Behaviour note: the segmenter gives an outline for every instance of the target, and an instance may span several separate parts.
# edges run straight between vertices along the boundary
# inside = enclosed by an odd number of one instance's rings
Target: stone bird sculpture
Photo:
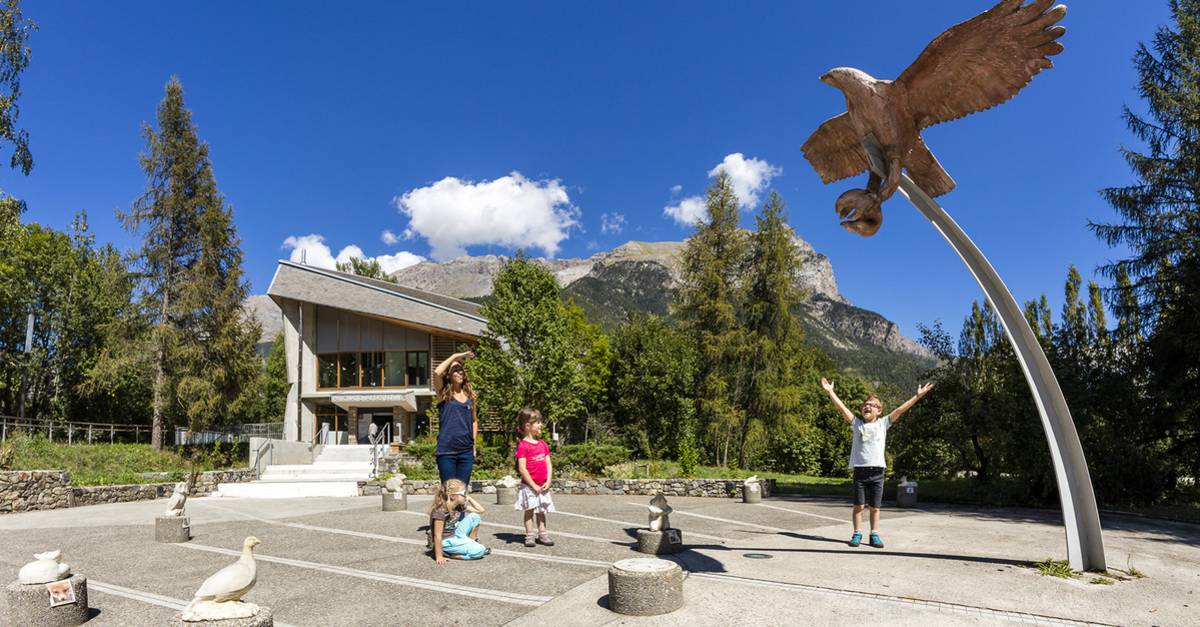
[[[70,565],[61,562],[61,550],[54,550],[34,555],[35,561],[27,563],[19,570],[18,581],[22,584],[37,584],[53,582],[71,576]]]
[[[674,510],[668,503],[664,495],[660,492],[653,497],[648,505],[649,515],[649,529],[652,531],[663,531],[670,529],[669,514]]]
[[[259,607],[254,604],[239,601],[256,584],[256,564],[253,554],[253,548],[261,543],[255,536],[249,536],[244,541],[241,555],[235,563],[221,569],[206,579],[182,614],[182,619],[189,622],[251,617],[258,613]]]
[[[867,171],[869,165],[861,143],[870,134],[880,143],[887,167],[887,180],[871,172],[866,189],[847,190],[835,204],[843,227],[864,237],[876,234],[882,223],[881,204],[893,194],[899,185],[902,166],[915,183],[933,198],[951,191],[955,185],[921,138],[922,129],[1000,105],[1013,97],[1042,70],[1054,66],[1049,58],[1064,50],[1058,40],[1066,29],[1056,24],[1067,14],[1065,5],[1050,7],[1052,0],[1003,0],[990,9],[941,33],[895,81],[879,80],[856,68],[836,67],[819,78],[844,93],[847,111],[826,121],[803,143],[802,152],[826,184]]]
[[[179,482],[175,485],[173,493],[169,499],[168,507],[162,516],[171,517],[177,517],[182,516],[187,497],[187,482]]]

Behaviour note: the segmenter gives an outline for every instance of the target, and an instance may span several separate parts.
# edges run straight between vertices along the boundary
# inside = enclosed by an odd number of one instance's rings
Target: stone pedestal
[[[517,498],[517,488],[509,488],[501,486],[496,486],[496,501],[497,505],[515,505]]]
[[[72,627],[84,624],[89,618],[87,578],[82,575],[76,574],[68,578],[52,584],[65,584],[69,586],[74,595],[74,602],[51,607],[51,594],[46,584],[24,584],[14,581],[7,586],[5,593],[8,610],[7,621],[0,621],[8,625],[51,627]]]
[[[182,620],[182,613],[176,613],[170,623],[170,627],[274,627],[272,611],[266,607],[260,607],[258,613],[251,617],[219,620],[188,622]]]
[[[157,542],[172,543],[180,543],[189,541],[191,537],[190,532],[190,519],[183,516],[176,517],[162,516],[158,516],[155,522],[155,538]]]
[[[679,565],[665,560],[653,558],[633,558],[616,562],[608,569],[609,590],[608,605],[612,611],[622,614],[640,616],[660,615],[675,611],[683,606],[683,573]]]
[[[382,511],[388,512],[393,511],[402,511],[407,510],[407,492],[390,492],[384,491],[382,494]]]
[[[636,550],[646,554],[657,555],[677,553],[683,549],[682,534],[679,529],[668,529],[664,531],[653,531],[646,529],[637,529],[637,545]]]
[[[751,485],[743,485],[743,502],[752,504],[761,502],[762,496],[761,486],[757,484]]]

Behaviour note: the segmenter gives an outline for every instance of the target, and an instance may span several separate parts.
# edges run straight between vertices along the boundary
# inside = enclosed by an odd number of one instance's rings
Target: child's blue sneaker
[[[884,545],[878,534],[875,532],[871,532],[869,539],[869,543],[871,547],[878,548],[883,548]]]
[[[855,531],[852,536],[849,542],[849,546],[853,547],[857,547],[861,545],[862,536],[861,532]]]

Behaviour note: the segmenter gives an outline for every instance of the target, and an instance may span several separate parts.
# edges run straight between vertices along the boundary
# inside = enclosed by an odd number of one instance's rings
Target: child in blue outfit
[[[477,542],[479,525],[481,521],[480,514],[485,511],[481,505],[467,495],[465,483],[456,478],[445,482],[434,497],[430,512],[430,544],[437,564],[446,564],[448,559],[473,560],[481,558],[490,553],[490,549]]]
[[[882,400],[872,394],[865,399],[861,408],[861,417],[856,417],[834,392],[834,385],[823,377],[820,384],[852,429],[853,437],[850,464],[853,473],[854,503],[852,518],[854,532],[848,545],[855,547],[861,545],[861,514],[865,506],[870,506],[870,546],[882,549],[884,545],[878,534],[880,510],[886,466],[885,451],[886,435],[891,426],[895,425],[903,414],[932,389],[931,383],[918,386],[917,394],[888,414],[883,416]]]

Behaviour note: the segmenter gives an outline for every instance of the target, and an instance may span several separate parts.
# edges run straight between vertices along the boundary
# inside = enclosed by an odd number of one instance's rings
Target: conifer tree
[[[164,424],[172,415],[187,419],[192,428],[200,428],[230,410],[255,366],[254,346],[258,328],[243,317],[240,308],[247,291],[241,270],[242,255],[230,211],[216,185],[206,144],[201,142],[184,101],[182,84],[172,76],[157,111],[158,130],[146,124],[142,130],[148,146],[139,160],[148,180],[145,191],[121,217],[128,231],[142,234],[142,245],[136,256],[142,279],[140,301],[150,328],[144,336],[146,350],[153,355],[152,446],[161,449]]]
[[[738,203],[729,177],[722,172],[707,191],[706,204],[708,220],[699,222],[680,255],[680,284],[675,302],[675,312],[684,330],[699,347],[697,416],[699,424],[706,434],[716,463],[727,466],[729,452],[743,417],[736,404],[739,360],[742,340],[736,308],[741,299],[738,280],[743,266],[746,249],[745,234],[738,229]]]
[[[756,219],[756,230],[751,234],[746,274],[748,283],[743,304],[743,326],[745,337],[741,370],[742,382],[739,388],[743,395],[739,403],[743,412],[739,435],[738,462],[740,467],[747,468],[747,443],[752,430],[770,431],[788,425],[790,418],[798,415],[816,376],[811,370],[802,327],[791,312],[804,297],[793,281],[802,264],[793,246],[794,233],[787,223],[783,200],[773,191]]]

